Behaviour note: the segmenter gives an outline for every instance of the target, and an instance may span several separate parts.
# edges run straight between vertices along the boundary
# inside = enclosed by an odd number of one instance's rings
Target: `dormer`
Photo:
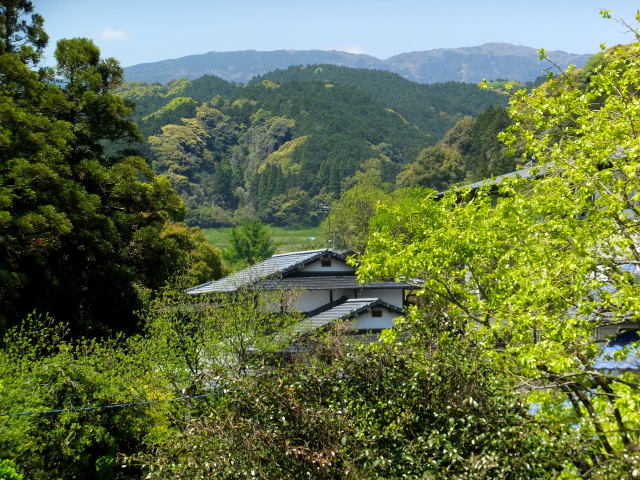
[[[283,277],[300,276],[331,275],[355,275],[355,269],[347,264],[344,256],[330,250],[326,250],[322,255],[312,261],[301,264],[297,270],[284,274]]]

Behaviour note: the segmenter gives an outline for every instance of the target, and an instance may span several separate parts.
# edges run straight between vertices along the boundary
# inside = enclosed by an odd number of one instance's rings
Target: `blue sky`
[[[531,0],[527,1],[457,0],[340,0],[207,0],[33,0],[36,10],[45,17],[45,27],[51,38],[51,46],[47,51],[47,63],[52,63],[52,52],[57,39],[81,36],[92,38],[101,49],[103,56],[114,56],[125,66],[211,51],[301,49],[341,50],[387,58],[402,52],[477,45],[497,41],[576,53],[595,53],[602,41],[610,45],[632,42],[633,38],[620,24],[602,19],[597,15],[600,8],[612,9],[614,15],[632,23],[640,2],[628,0]]]

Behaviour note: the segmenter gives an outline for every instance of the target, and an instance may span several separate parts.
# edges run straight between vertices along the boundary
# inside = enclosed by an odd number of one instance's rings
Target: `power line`
[[[147,405],[163,402],[171,402],[203,398],[206,397],[213,396],[215,393],[209,393],[207,394],[203,394],[191,396],[174,397],[174,398],[125,403],[83,407],[78,407],[63,409],[55,409],[39,411],[9,412],[0,413],[0,417],[15,416],[22,416],[46,414],[54,414],[71,412],[95,410],[100,409],[105,409],[122,408],[134,406]]]

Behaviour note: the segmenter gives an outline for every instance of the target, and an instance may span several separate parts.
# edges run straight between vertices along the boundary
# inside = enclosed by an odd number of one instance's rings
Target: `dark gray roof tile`
[[[549,170],[554,164],[551,162],[547,164],[533,166],[507,173],[494,177],[485,179],[474,183],[462,185],[453,188],[454,191],[458,191],[467,189],[474,190],[483,187],[494,186],[498,185],[507,179],[515,179],[519,178],[526,179],[537,179],[546,175]],[[437,196],[441,196],[445,194],[445,191],[436,193]]]
[[[344,260],[344,256],[328,249],[323,249],[319,250],[303,251],[275,255],[270,258],[239,271],[222,279],[205,283],[188,289],[186,293],[195,294],[214,292],[231,292],[243,287],[247,286],[261,279],[268,278],[278,277],[290,271],[307,264],[325,255],[329,254],[334,257]]]
[[[379,282],[359,283],[355,275],[346,275],[334,276],[330,275],[324,276],[291,277],[261,280],[255,283],[255,288],[259,288],[267,290],[316,290],[374,288],[377,289],[392,288],[409,288],[413,285],[403,282],[383,281]]]
[[[356,299],[349,299],[342,303],[312,316],[306,319],[296,326],[294,330],[297,334],[303,334],[323,327],[337,320],[353,317],[366,310],[376,306],[380,306],[397,313],[401,314],[402,310],[395,306],[387,303],[378,298],[358,298]]]

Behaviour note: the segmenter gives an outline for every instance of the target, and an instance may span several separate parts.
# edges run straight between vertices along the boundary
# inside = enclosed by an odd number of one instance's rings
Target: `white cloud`
[[[346,44],[348,45],[344,45],[334,46],[329,49],[339,51],[355,54],[365,54],[366,52],[361,46],[353,44]]]
[[[99,35],[102,40],[111,41],[125,41],[129,39],[129,33],[124,30],[119,30],[113,29],[107,26]]]

